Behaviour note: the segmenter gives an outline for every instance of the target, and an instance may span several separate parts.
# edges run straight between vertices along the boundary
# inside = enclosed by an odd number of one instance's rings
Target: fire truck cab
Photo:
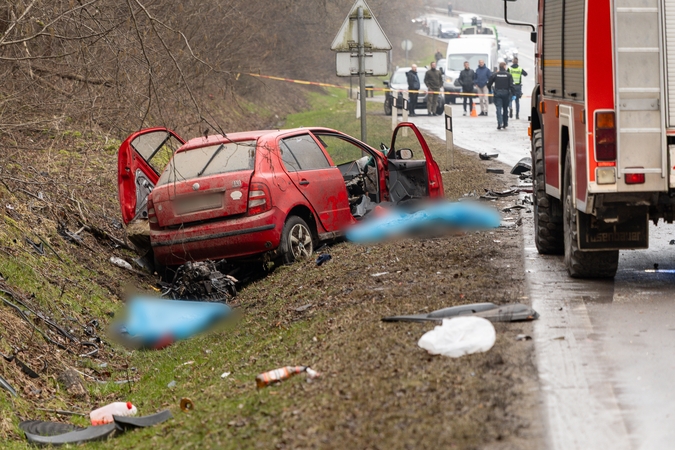
[[[539,253],[564,254],[566,268],[572,277],[613,277],[617,270],[619,250],[648,248],[648,220],[673,222],[675,211],[675,0],[539,0],[536,55],[537,81],[532,95],[530,131],[533,163],[535,240]]]

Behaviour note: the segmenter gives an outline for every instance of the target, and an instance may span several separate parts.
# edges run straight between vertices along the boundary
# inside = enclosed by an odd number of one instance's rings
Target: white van
[[[446,56],[446,65],[444,68],[444,81],[445,103],[455,103],[458,97],[457,93],[461,91],[461,87],[455,86],[454,81],[458,78],[460,71],[464,69],[464,62],[468,61],[471,69],[476,70],[479,60],[483,60],[488,68],[493,72],[498,70],[498,51],[496,39],[484,39],[478,38],[472,39],[461,38],[449,40]]]

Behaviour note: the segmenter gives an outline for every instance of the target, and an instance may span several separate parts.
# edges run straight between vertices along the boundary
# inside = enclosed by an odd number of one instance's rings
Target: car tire
[[[564,219],[564,243],[565,253],[564,262],[570,276],[576,278],[611,278],[615,276],[618,266],[619,250],[601,251],[582,251],[578,248],[577,233],[577,216],[583,214],[573,206],[573,191],[571,183],[571,156],[568,148],[565,165],[565,170],[563,187],[564,199],[563,213]]]
[[[301,218],[297,216],[290,216],[287,220],[282,231],[280,246],[280,259],[283,264],[290,264],[299,260],[306,260],[311,258],[314,247],[314,239],[311,230],[305,221]]]
[[[560,204],[558,199],[546,194],[544,172],[543,137],[542,129],[533,131],[531,157],[533,163],[532,167],[534,214],[534,236],[537,249],[540,254],[564,254],[563,223]]]
[[[388,95],[385,97],[384,106],[384,111],[385,115],[391,116],[392,112],[392,97]]]

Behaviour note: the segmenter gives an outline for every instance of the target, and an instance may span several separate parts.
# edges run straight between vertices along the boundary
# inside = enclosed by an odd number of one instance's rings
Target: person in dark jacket
[[[498,124],[497,130],[507,129],[508,125],[508,110],[510,99],[514,92],[514,87],[512,75],[506,70],[506,62],[500,62],[499,67],[499,71],[493,74],[490,78],[487,85],[489,89],[494,87],[494,103],[496,107],[496,111]]]
[[[471,113],[473,110],[473,102],[474,86],[475,72],[471,69],[468,61],[464,61],[464,70],[461,71],[458,79],[460,85],[462,89],[463,103],[463,115],[466,116],[467,114],[467,99],[470,104],[470,108],[468,112]]]
[[[483,60],[479,60],[479,64],[475,72],[475,85],[477,86],[481,111],[479,115],[484,116],[488,116],[488,100],[489,90],[487,86],[488,81],[492,74],[490,69],[486,66]]]
[[[406,72],[409,93],[408,110],[410,116],[415,116],[415,109],[419,93],[420,86],[420,82],[419,77],[417,73],[417,64],[412,64],[410,71]]]
[[[436,62],[430,62],[430,69],[425,72],[424,82],[428,89],[427,98],[427,107],[428,115],[437,115],[436,113],[440,92],[443,86],[443,77],[441,72],[436,67]]]
[[[520,99],[522,96],[522,77],[527,76],[527,72],[518,65],[518,58],[514,56],[512,66],[507,71],[512,75],[514,83],[514,92],[512,100],[515,100],[516,110],[516,119],[519,119],[520,103]],[[509,117],[512,118],[513,116],[513,108],[511,100],[509,106],[510,112]]]

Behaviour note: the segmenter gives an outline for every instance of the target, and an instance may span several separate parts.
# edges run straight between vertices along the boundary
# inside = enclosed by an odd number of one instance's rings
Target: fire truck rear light
[[[615,115],[613,111],[595,112],[595,136],[596,158],[597,161],[609,161],[616,160],[617,155],[616,140]]]
[[[614,167],[600,167],[596,169],[596,179],[597,183],[602,185],[607,184],[616,184],[616,173]]]
[[[645,174],[643,173],[625,173],[625,183],[628,184],[644,184],[645,182]]]

